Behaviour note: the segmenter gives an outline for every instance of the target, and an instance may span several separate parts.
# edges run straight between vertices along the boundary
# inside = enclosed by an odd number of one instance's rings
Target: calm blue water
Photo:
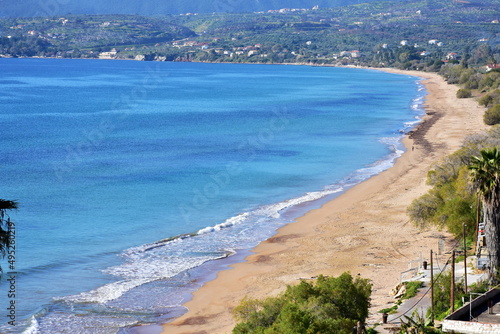
[[[0,333],[78,333],[83,325],[85,333],[123,333],[125,327],[139,323],[164,321],[182,311],[181,305],[189,291],[213,270],[213,260],[249,249],[306,210],[319,205],[320,201],[389,167],[401,153],[400,135],[415,123],[424,94],[418,78],[365,70],[318,67],[135,62],[127,61],[0,59],[0,172],[2,176],[0,198],[19,200],[20,209],[10,215],[16,222],[16,327],[10,326],[7,317],[0,318]],[[5,309],[12,298],[7,298],[8,284],[5,280],[0,283],[0,309]]]

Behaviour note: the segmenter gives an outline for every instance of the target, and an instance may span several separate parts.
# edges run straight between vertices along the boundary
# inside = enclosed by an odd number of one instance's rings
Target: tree
[[[494,148],[487,148],[480,151],[481,156],[476,156],[472,157],[469,167],[471,174],[471,179],[475,187],[482,202],[483,213],[482,213],[485,229],[486,245],[490,262],[489,270],[490,282],[495,283],[498,278],[498,269],[500,266],[500,153],[495,146]]]
[[[487,44],[483,44],[476,48],[476,49],[473,55],[473,61],[477,64],[479,64],[484,63],[488,61],[488,59],[492,57],[492,52],[491,47]]]
[[[17,209],[19,204],[15,201],[0,199],[0,254],[3,258],[5,256],[11,244],[11,239],[9,233],[10,218],[7,214],[7,210]],[[2,269],[0,268],[0,274]]]
[[[233,311],[234,316],[239,322],[233,330],[234,334],[274,333],[304,334],[325,333],[351,334],[358,321],[363,323],[367,317],[370,304],[371,286],[368,280],[358,276],[354,278],[347,272],[336,278],[332,277],[319,276],[315,284],[304,281],[295,286],[288,286],[285,292],[277,297],[272,297],[262,300],[256,300],[245,298]]]

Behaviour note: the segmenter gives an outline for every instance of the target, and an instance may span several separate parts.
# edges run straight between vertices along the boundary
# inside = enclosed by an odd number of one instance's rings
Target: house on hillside
[[[495,69],[500,69],[500,64],[489,64],[487,65],[486,66],[486,72],[488,72]]]
[[[457,53],[453,52],[450,53],[449,52],[446,56],[446,59],[449,60],[458,60],[458,58],[459,58]]]
[[[115,59],[117,55],[118,51],[114,48],[110,51],[106,52],[101,52],[99,55],[99,59]]]
[[[358,58],[360,55],[360,51],[358,50],[352,50],[354,51],[350,51],[351,57],[354,58]]]
[[[207,50],[208,49],[210,44],[205,42],[201,43],[198,43],[194,46],[198,47],[203,50]]]
[[[350,51],[344,51],[340,52],[340,56],[343,57],[347,57],[356,58],[360,57],[361,54],[359,50],[354,50]]]

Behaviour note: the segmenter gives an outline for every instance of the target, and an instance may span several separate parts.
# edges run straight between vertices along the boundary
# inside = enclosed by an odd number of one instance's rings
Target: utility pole
[[[477,199],[476,214],[475,235],[475,240],[473,240],[474,254],[478,252],[477,247],[479,235],[479,231],[480,215],[481,208],[480,203],[481,205],[479,198]]]
[[[434,324],[434,284],[433,265],[433,252],[434,251],[430,250],[430,266],[431,284],[431,323]]]
[[[455,298],[455,252],[453,249],[452,253],[451,270],[450,298],[451,313],[453,313],[455,310],[454,302]]]
[[[464,225],[464,241],[463,239],[464,245],[464,290],[466,295],[468,291],[467,276],[467,257],[466,238],[466,229],[467,225],[465,223]]]

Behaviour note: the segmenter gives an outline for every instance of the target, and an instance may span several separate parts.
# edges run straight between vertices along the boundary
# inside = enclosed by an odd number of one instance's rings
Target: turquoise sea
[[[139,323],[162,323],[185,312],[182,305],[198,287],[229,263],[242,260],[251,248],[275,233],[278,228],[350,187],[390,167],[403,151],[400,141],[403,134],[418,122],[425,91],[416,77],[359,69],[295,66],[44,59],[0,59],[0,174],[0,198],[19,201],[19,211],[9,213],[16,225],[15,299],[8,297],[9,283],[5,274],[0,285],[0,333],[131,333],[130,327]],[[6,309],[14,299],[16,327],[9,324]],[[4,270],[8,275],[9,269],[3,259]]]

